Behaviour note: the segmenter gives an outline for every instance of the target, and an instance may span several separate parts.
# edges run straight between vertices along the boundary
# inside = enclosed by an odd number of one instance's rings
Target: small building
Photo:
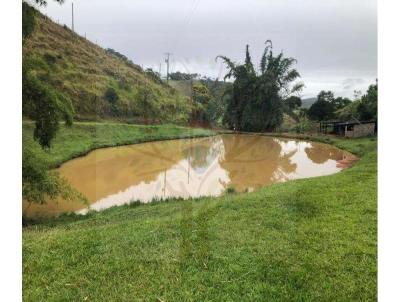
[[[320,132],[326,134],[333,134],[353,138],[373,135],[377,133],[377,121],[359,121],[355,119],[354,120],[345,122],[341,121],[334,120],[328,121],[324,121],[320,122]]]

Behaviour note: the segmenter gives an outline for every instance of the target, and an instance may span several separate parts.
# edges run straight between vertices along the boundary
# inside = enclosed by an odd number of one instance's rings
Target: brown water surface
[[[139,200],[143,202],[170,197],[182,197],[217,196],[222,194],[229,186],[240,192],[251,191],[265,185],[296,179],[333,174],[348,166],[356,158],[349,153],[326,144],[254,135],[239,135],[227,134],[208,138],[188,139],[154,142],[95,150],[87,155],[70,161],[62,165],[58,170],[76,189],[87,197],[91,209],[98,210],[127,203],[133,200]],[[87,206],[78,201],[74,202],[60,200],[56,202],[52,201],[44,205],[24,204],[24,215],[29,216],[40,216],[57,215],[64,212],[75,211],[82,213],[87,213]]]

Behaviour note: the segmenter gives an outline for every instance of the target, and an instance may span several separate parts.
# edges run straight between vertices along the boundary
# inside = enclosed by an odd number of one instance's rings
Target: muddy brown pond
[[[217,196],[223,194],[229,186],[239,192],[252,191],[262,186],[294,179],[305,178],[333,174],[345,168],[356,159],[352,154],[326,144],[253,135],[240,135],[228,134],[213,137],[152,142],[134,145],[100,149],[94,151],[85,156],[66,162],[58,170],[70,183],[73,187],[87,197],[90,209],[98,210],[135,201],[149,202],[154,199],[163,199],[169,197],[182,197]],[[73,211],[84,214],[88,211],[88,206],[79,201],[66,201],[58,200],[41,205],[23,203],[23,211],[25,216],[48,216]]]

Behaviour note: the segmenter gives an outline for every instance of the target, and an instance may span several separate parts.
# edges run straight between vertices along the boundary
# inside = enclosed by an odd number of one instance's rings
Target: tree
[[[71,126],[73,122],[74,109],[71,100],[48,84],[38,79],[37,76],[30,71],[32,62],[30,57],[25,57],[23,61],[22,82],[23,114],[35,121],[34,137],[43,148],[50,148],[52,140],[53,140],[59,128],[60,120],[64,120],[67,126]]]
[[[284,100],[285,105],[287,109],[293,111],[291,110],[298,109],[300,106],[301,108],[302,103],[301,98],[297,96],[290,96],[290,97]]]
[[[324,101],[328,102],[333,103],[335,98],[334,97],[334,93],[331,91],[326,91],[322,90],[318,95],[317,97],[317,101]]]
[[[342,120],[348,120],[352,118],[355,118],[361,121],[375,120],[377,119],[378,95],[378,89],[377,84],[373,84],[368,87],[366,94],[362,95],[361,98],[355,100],[351,102],[346,106],[336,111],[337,116]],[[361,95],[361,91],[358,95]]]
[[[236,64],[228,58],[224,56],[217,56],[225,62],[229,70],[223,79],[234,78],[233,86],[226,94],[228,97],[228,102],[224,120],[229,127],[236,130],[257,131],[273,130],[281,124],[283,119],[283,100],[302,90],[304,85],[300,83],[291,84],[300,76],[298,71],[292,67],[297,61],[293,58],[285,58],[282,52],[275,57],[272,50],[272,43],[268,39],[260,63],[259,72],[256,71],[252,63],[248,44],[246,47],[246,55],[244,64]]]
[[[323,120],[331,119],[338,116],[345,116],[344,111],[340,111],[350,104],[351,100],[347,98],[339,97],[335,98],[333,91],[326,91],[322,90],[317,96],[317,100],[310,108],[308,112],[309,118],[320,121]]]
[[[332,102],[329,102],[323,99],[319,99],[314,103],[312,105],[307,112],[310,119],[319,121],[331,119],[334,117],[335,108]]]
[[[357,100],[350,102],[348,105],[336,111],[336,117],[342,121],[347,121],[353,119],[353,118],[360,119],[358,110],[361,101],[359,100]]]
[[[188,73],[184,73],[177,71],[178,72],[171,73],[169,74],[169,78],[172,80],[191,80],[195,79],[199,77],[199,74],[195,73],[192,74]]]
[[[372,84],[374,85],[370,85],[368,89],[366,94],[361,97],[361,99],[360,103],[358,107],[359,118],[362,120],[376,120],[377,118],[378,100],[378,85],[376,84]]]
[[[192,97],[194,104],[192,114],[192,119],[198,121],[203,121],[201,122],[208,121],[209,123],[208,108],[208,107],[211,97],[209,89],[204,85],[200,83],[195,83],[192,88],[193,94],[193,99]]]
[[[337,110],[341,109],[345,107],[351,103],[351,100],[347,98],[340,97],[336,97],[332,102],[336,110]]]
[[[218,78],[214,79],[204,76],[199,82],[207,88],[209,92],[209,99],[208,104],[206,110],[206,118],[208,123],[214,126],[223,126],[222,120],[226,109],[226,102],[224,94],[228,87],[231,86],[231,83],[217,80]]]

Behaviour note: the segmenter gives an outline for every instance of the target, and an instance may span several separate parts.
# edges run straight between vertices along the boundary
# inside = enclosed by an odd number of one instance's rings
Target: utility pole
[[[170,59],[170,55],[172,55],[172,53],[167,52],[164,54],[168,57],[165,59],[165,61],[167,64],[167,84],[169,81],[169,67]]]
[[[74,31],[74,5],[72,1],[72,31]]]

